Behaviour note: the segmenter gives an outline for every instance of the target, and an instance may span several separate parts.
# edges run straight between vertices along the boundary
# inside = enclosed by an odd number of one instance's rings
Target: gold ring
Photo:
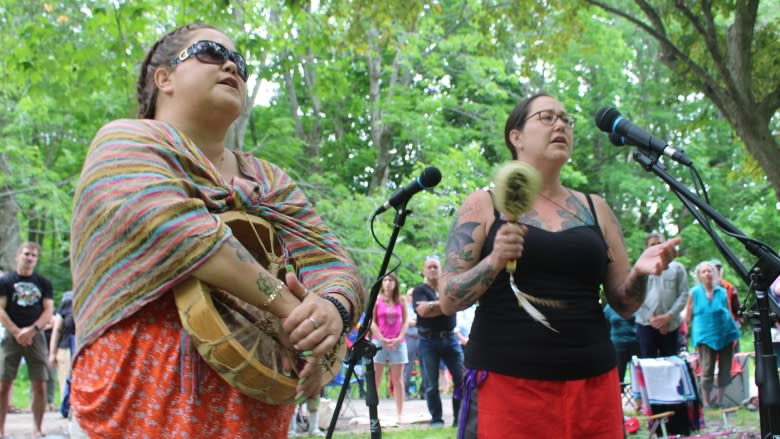
[[[313,317],[309,317],[308,319],[312,324],[314,328],[314,330],[317,330],[319,328],[319,324],[318,323]]]

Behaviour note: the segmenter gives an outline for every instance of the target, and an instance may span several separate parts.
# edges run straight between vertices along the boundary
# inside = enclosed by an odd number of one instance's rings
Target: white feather
[[[549,322],[543,314],[531,304],[527,298],[527,294],[522,292],[516,285],[512,274],[510,273],[509,277],[511,286],[520,307],[526,311],[533,319],[539,322],[554,332],[559,333],[556,329],[551,326]]]

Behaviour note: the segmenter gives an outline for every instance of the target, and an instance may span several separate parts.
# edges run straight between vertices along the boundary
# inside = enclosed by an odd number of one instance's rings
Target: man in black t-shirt
[[[423,275],[426,283],[417,286],[413,291],[413,303],[417,318],[418,333],[420,337],[419,346],[420,355],[423,365],[424,382],[426,387],[425,394],[428,409],[432,417],[431,425],[440,425],[444,424],[439,385],[439,365],[442,360],[452,375],[454,387],[454,394],[460,394],[463,366],[463,351],[454,331],[456,324],[456,315],[448,316],[442,314],[439,304],[437,289],[440,275],[440,265],[439,258],[435,256],[430,256],[425,259]],[[452,402],[454,419],[452,424],[457,426],[458,412],[460,401],[453,396]]]
[[[22,357],[25,359],[32,388],[32,407],[34,422],[34,438],[43,436],[41,428],[46,404],[46,381],[48,377],[47,356],[48,350],[42,329],[52,319],[53,305],[53,293],[51,281],[34,272],[40,252],[39,245],[30,241],[19,246],[16,256],[16,270],[0,277],[0,321],[5,329],[5,335],[0,343],[0,437],[4,437],[5,418],[8,410],[8,397]]]

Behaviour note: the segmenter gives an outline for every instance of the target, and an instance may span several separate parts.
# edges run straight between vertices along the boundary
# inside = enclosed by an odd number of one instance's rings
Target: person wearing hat
[[[53,320],[52,334],[50,340],[49,349],[48,364],[51,369],[56,369],[60,391],[60,395],[64,395],[66,382],[70,375],[71,359],[71,338],[75,333],[75,328],[72,311],[73,297],[73,291],[66,291],[63,295],[62,300],[59,307],[56,311]]]

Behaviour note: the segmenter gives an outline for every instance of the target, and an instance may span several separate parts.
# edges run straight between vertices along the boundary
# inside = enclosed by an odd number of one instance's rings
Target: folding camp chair
[[[688,435],[693,431],[698,431],[703,425],[703,415],[699,398],[691,370],[686,361],[677,356],[650,359],[643,359],[633,358],[631,370],[632,390],[636,396],[641,396],[642,401],[641,418],[647,421],[651,436],[659,430],[663,437],[673,434]]]
[[[635,412],[638,412],[640,408],[637,402],[632,391],[632,387],[631,382],[622,382],[621,385],[621,400],[624,410],[631,410]]]

